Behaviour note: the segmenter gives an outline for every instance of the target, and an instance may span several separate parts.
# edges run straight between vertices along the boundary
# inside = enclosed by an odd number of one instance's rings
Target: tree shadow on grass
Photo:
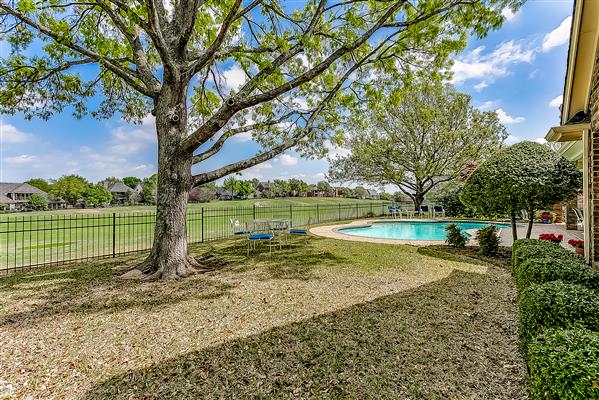
[[[136,369],[97,384],[85,395],[85,399],[172,399],[327,398],[378,399],[385,398],[422,399],[517,399],[526,397],[526,369],[518,353],[516,330],[516,312],[511,284],[506,272],[483,274],[455,271],[446,278],[417,288],[263,332],[257,335],[239,339],[216,346],[180,355],[143,369]]]
[[[214,261],[219,265],[226,266],[226,271],[241,273],[256,269],[263,273],[259,279],[289,279],[304,280],[317,279],[313,269],[317,267],[322,267],[347,264],[349,259],[318,248],[315,244],[324,239],[311,237],[307,240],[299,239],[291,240],[282,246],[274,246],[271,253],[267,245],[261,244],[247,256],[247,241],[242,239],[210,243],[205,245],[191,247],[192,251],[201,263],[207,259]]]
[[[119,258],[117,263],[113,260],[90,262],[59,269],[44,268],[30,273],[18,274],[0,279],[0,295],[11,298],[5,301],[8,307],[0,310],[0,327],[12,324],[34,323],[42,318],[67,314],[111,313],[134,308],[148,310],[193,299],[203,300],[220,297],[230,290],[231,286],[201,275],[197,275],[180,281],[158,282],[143,282],[118,279],[120,273],[113,270],[116,264],[131,264],[142,259],[138,256]]]
[[[509,269],[511,264],[511,248],[501,247],[498,255],[494,257],[485,256],[480,253],[478,246],[469,246],[462,248],[458,248],[445,245],[432,245],[418,248],[417,252],[422,255],[438,258],[450,261],[462,262],[476,265],[489,266],[495,266]]]

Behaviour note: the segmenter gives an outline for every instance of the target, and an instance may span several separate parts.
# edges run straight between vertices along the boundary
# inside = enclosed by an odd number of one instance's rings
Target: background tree
[[[98,186],[99,185],[106,187],[118,182],[122,182],[121,179],[117,178],[118,177],[110,176],[112,177],[108,177],[98,182]]]
[[[142,181],[140,178],[132,176],[127,176],[129,177],[124,177],[122,180],[124,184],[133,189],[135,189]]]
[[[255,193],[255,189],[252,181],[250,180],[241,180],[237,182],[237,184],[236,191],[239,197],[245,199],[247,198],[254,193]]]
[[[373,112],[351,116],[348,127],[349,131],[343,144],[352,151],[349,156],[332,159],[328,178],[337,181],[351,181],[376,185],[393,184],[413,201],[415,209],[419,210],[426,194],[437,185],[454,179],[474,160],[484,159],[500,146],[507,136],[505,128],[499,121],[495,112],[482,112],[470,105],[470,96],[455,91],[451,86],[433,82],[422,82],[405,90],[388,101],[373,105]]]
[[[0,0],[2,39],[11,46],[9,54],[0,60],[0,113],[24,112],[26,117],[47,117],[71,107],[76,117],[89,113],[98,118],[107,118],[119,112],[126,120],[138,122],[150,112],[155,116],[158,142],[158,178],[156,226],[152,251],[138,269],[154,278],[175,278],[191,274],[198,265],[187,253],[186,210],[190,187],[210,182],[271,159],[294,145],[305,154],[319,154],[339,117],[368,97],[377,97],[378,82],[397,81],[423,70],[434,79],[445,67],[451,53],[465,47],[467,34],[483,35],[503,22],[501,11],[506,7],[517,8],[522,0],[440,1],[436,0],[344,1],[317,0],[291,4],[276,0],[238,0],[216,1],[184,0],[85,0]],[[205,162],[217,155],[229,138],[247,132],[264,148],[255,155],[210,170]],[[222,70],[233,67],[243,72],[247,80],[236,88],[223,78]],[[90,111],[87,105],[96,103],[100,97],[99,108]],[[201,172],[192,175],[191,167],[197,163]]]
[[[31,210],[40,211],[44,211],[48,209],[48,201],[47,197],[41,194],[33,193],[29,198],[27,202],[27,208]]]
[[[316,187],[317,191],[324,192],[325,194],[330,193],[333,189],[331,185],[328,182],[324,181],[319,181],[318,183],[317,181]]]
[[[98,207],[110,203],[113,197],[111,192],[107,189],[100,185],[88,184],[84,191],[82,195],[83,200],[86,207]]]
[[[141,199],[143,203],[150,204],[156,204],[157,194],[157,183],[158,175],[154,173],[152,176],[148,177],[143,180],[143,187],[141,193]]]
[[[394,199],[393,195],[389,193],[384,192],[380,194],[380,199],[383,200],[388,201],[392,201]]]
[[[231,197],[234,198],[237,194],[238,185],[239,181],[234,177],[232,176],[227,178],[226,178],[223,183],[223,188],[228,191]]]
[[[201,203],[208,202],[216,198],[216,182],[211,182],[200,186],[195,187],[189,192],[188,201],[191,202],[199,202]]]
[[[84,193],[89,183],[82,177],[77,175],[69,175],[67,176],[63,176],[56,181],[52,186],[52,194],[66,201],[69,205],[75,206],[80,199],[82,199]]]
[[[288,196],[290,191],[291,191],[291,187],[289,183],[285,180],[279,179],[275,179],[270,185],[270,189],[273,194],[277,197],[284,197]]]
[[[309,185],[304,181],[300,179],[295,178],[291,178],[289,181],[290,191],[293,196],[301,196],[299,197],[305,196],[308,191],[309,193]]]
[[[45,179],[39,178],[35,178],[27,181],[25,182],[47,193],[51,193],[51,185]]]
[[[342,187],[340,191],[340,195],[343,197],[351,197],[353,193],[352,189],[348,187]]]
[[[357,186],[357,187],[353,189],[353,196],[359,199],[364,199],[368,197],[370,195],[369,194],[368,190],[361,186]]]
[[[461,198],[464,203],[482,214],[489,215],[509,214],[511,219],[513,240],[517,240],[516,219],[521,210],[527,210],[530,216],[526,238],[530,237],[535,211],[541,209],[550,207],[557,203],[565,201],[575,196],[582,187],[582,175],[575,165],[548,147],[534,142],[521,142],[503,149],[482,164],[468,178],[462,192]]]

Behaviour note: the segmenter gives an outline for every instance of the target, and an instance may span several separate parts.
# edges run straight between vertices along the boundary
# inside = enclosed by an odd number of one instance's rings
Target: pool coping
[[[423,246],[446,244],[444,240],[416,240],[394,239],[372,238],[345,234],[339,231],[345,228],[350,228],[367,227],[371,226],[375,223],[404,222],[477,222],[493,224],[499,224],[495,221],[465,220],[429,219],[401,218],[403,219],[377,219],[355,220],[347,224],[326,225],[310,228],[310,233],[317,236],[340,240],[386,244]],[[477,229],[469,229],[464,232],[470,235],[467,241],[467,245],[477,245],[475,237]],[[500,235],[503,228],[499,228],[498,235]]]

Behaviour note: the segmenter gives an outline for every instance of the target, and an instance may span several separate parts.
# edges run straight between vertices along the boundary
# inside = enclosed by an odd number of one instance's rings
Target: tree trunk
[[[512,210],[510,214],[512,229],[512,234],[514,243],[517,239],[518,240],[517,230],[516,219],[516,215],[515,211]]]
[[[163,90],[155,106],[156,125],[158,140],[158,171],[156,204],[157,208],[153,246],[149,255],[137,268],[143,272],[147,279],[175,279],[188,276],[196,271],[198,264],[188,253],[186,226],[186,217],[188,193],[192,185],[192,178],[191,171],[192,159],[191,154],[182,154],[180,150],[180,143],[186,137],[187,127],[186,96],[185,84],[164,84]]]
[[[529,218],[526,236],[527,239],[530,239],[531,234],[534,220],[534,210],[528,210]]]
[[[415,207],[415,211],[418,212],[420,212],[420,208],[424,200],[424,196],[421,194],[417,192],[412,197],[413,202]]]

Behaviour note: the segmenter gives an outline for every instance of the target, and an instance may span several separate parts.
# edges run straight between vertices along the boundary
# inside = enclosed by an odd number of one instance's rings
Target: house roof
[[[10,204],[17,203],[17,202],[11,199],[0,193],[0,204]]]
[[[115,182],[107,186],[108,190],[113,193],[131,193],[135,192],[133,189],[121,182]]]
[[[0,183],[0,194],[6,195],[8,193],[29,193],[33,194],[34,193],[46,195],[47,193],[27,183]]]

